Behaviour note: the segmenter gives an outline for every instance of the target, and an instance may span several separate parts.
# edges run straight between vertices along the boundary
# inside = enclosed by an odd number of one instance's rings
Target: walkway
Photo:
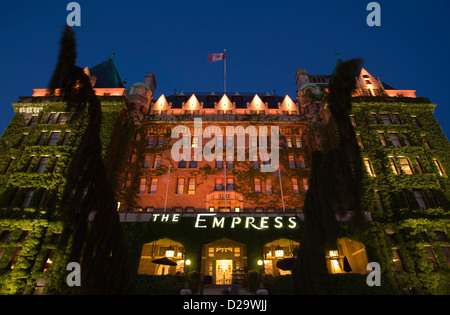
[[[238,291],[234,294],[232,294],[233,289],[232,289],[230,285],[223,285],[205,284],[203,287],[203,295],[224,295],[224,292],[228,292],[228,294],[233,295],[251,295],[251,293],[246,289],[248,288],[243,288],[242,285],[236,285],[235,289]]]

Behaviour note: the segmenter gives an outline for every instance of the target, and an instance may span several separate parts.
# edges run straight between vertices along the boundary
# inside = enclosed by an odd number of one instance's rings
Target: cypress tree
[[[59,211],[64,224],[60,243],[58,248],[61,258],[67,262],[60,264],[60,268],[64,268],[68,262],[78,262],[81,266],[81,286],[76,290],[68,290],[63,275],[67,275],[66,271],[59,270],[60,277],[55,285],[57,293],[106,294],[124,294],[129,293],[131,283],[128,264],[128,254],[124,236],[117,213],[117,204],[112,187],[108,179],[106,169],[102,158],[100,132],[102,116],[101,105],[90,82],[90,78],[84,73],[83,69],[75,65],[76,53],[75,35],[72,29],[67,25],[61,37],[59,59],[49,87],[52,91],[60,87],[60,96],[67,105],[67,110],[87,118],[87,124],[76,152],[71,160]],[[88,218],[91,213],[96,213],[93,222],[89,223]]]
[[[295,291],[299,294],[332,294],[330,285],[325,256],[328,251],[337,248],[337,226],[336,215],[342,215],[351,210],[354,222],[362,223],[362,216],[361,198],[363,191],[363,170],[360,150],[356,140],[356,136],[350,120],[351,102],[352,93],[356,86],[356,75],[362,64],[362,59],[353,59],[343,62],[339,60],[334,74],[329,84],[328,104],[334,126],[333,130],[336,134],[335,141],[325,149],[312,152],[312,171],[303,209],[305,227],[298,256],[294,264],[293,273]]]

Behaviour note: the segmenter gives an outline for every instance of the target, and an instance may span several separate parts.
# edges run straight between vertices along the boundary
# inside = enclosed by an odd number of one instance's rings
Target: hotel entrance
[[[220,285],[228,285],[234,283],[240,283],[243,281],[245,274],[244,270],[247,265],[246,248],[244,244],[233,241],[229,239],[224,238],[214,242],[203,245],[201,273],[205,275],[205,283],[208,283]]]

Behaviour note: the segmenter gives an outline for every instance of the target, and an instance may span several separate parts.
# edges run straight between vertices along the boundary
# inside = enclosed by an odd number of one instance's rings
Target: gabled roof
[[[115,66],[112,58],[109,59],[95,66],[89,70],[91,77],[95,76],[97,79],[95,83],[94,88],[125,88],[119,74]]]
[[[269,109],[278,109],[278,103],[283,103],[284,97],[277,95],[267,95],[267,93],[240,93],[236,92],[227,94],[227,98],[232,102],[235,102],[236,104],[235,108],[247,108],[247,103],[251,103],[256,94],[264,103],[267,102]],[[215,108],[214,102],[218,103],[222,98],[224,94],[222,93],[199,92],[195,92],[195,95],[198,101],[203,104],[203,108]],[[187,102],[193,93],[180,92],[174,95],[167,96],[167,102],[172,103],[172,108],[182,108],[182,102]]]

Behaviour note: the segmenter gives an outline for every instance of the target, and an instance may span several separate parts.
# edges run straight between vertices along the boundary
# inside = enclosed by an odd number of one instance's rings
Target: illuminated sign
[[[264,230],[273,227],[278,229],[285,228],[293,229],[297,227],[297,216],[277,216],[272,220],[267,216],[256,217],[250,216],[217,217],[217,213],[205,213],[203,214],[197,214],[196,217],[194,227],[197,228],[223,228],[228,227],[233,229],[237,227],[243,227],[246,229]],[[152,214],[152,222],[179,222],[180,214]]]

